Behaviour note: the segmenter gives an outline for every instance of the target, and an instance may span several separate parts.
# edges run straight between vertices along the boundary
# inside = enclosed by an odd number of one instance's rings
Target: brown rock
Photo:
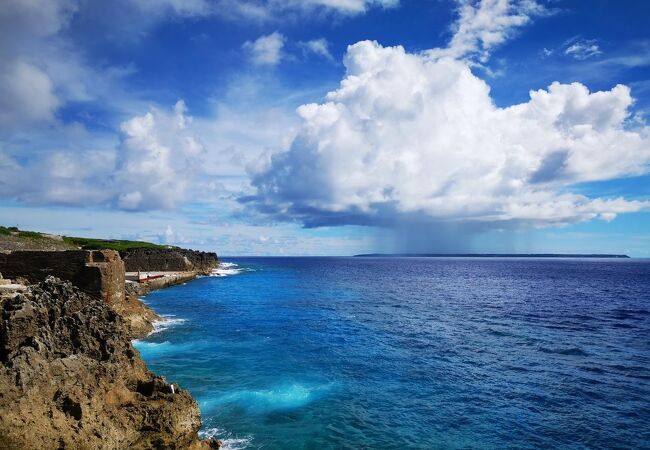
[[[126,272],[149,271],[197,272],[206,274],[218,266],[218,258],[216,253],[203,252],[177,248],[135,248],[124,251],[120,253],[125,265]]]
[[[129,331],[121,317],[103,301],[89,296],[67,282],[48,277],[44,282],[13,298],[0,300],[0,449],[197,449],[218,448],[218,441],[204,442],[198,440],[197,433],[201,423],[197,405],[187,392],[175,386],[175,394],[164,379],[151,373],[129,341]]]

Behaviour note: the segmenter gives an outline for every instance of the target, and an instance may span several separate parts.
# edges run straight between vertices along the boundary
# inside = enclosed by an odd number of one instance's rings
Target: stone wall
[[[218,266],[218,258],[216,253],[203,252],[176,248],[137,248],[121,252],[121,256],[124,261],[126,272],[149,271],[167,271],[208,273]]]
[[[30,283],[37,283],[43,281],[50,275],[71,282],[80,289],[93,297],[101,299],[110,304],[115,304],[124,301],[125,294],[124,264],[117,252],[112,250],[71,250],[69,251],[16,251],[6,254],[0,253],[0,272],[4,277],[14,279],[23,279]]]

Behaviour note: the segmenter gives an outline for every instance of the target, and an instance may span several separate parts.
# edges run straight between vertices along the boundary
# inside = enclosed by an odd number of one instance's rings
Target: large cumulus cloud
[[[646,208],[649,203],[618,198],[588,198],[570,191],[573,183],[604,180],[647,173],[650,160],[650,127],[626,129],[626,119],[633,100],[628,87],[619,84],[610,90],[592,93],[581,83],[564,84],[554,83],[546,89],[530,92],[530,101],[502,109],[491,100],[489,85],[473,74],[467,62],[434,54],[410,54],[401,47],[383,47],[376,42],[364,41],[350,46],[344,61],[348,73],[338,89],[328,94],[324,103],[303,105],[297,110],[304,124],[287,152],[276,154],[261,163],[251,178],[257,194],[243,199],[262,211],[281,219],[298,220],[308,226],[339,224],[391,225],[409,218],[442,222],[470,222],[498,226],[515,223],[530,226],[560,225],[597,218],[612,220],[617,214]]]

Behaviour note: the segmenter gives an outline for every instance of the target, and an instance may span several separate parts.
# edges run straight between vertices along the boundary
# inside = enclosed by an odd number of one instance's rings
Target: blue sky
[[[70,0],[7,0],[0,13],[0,171],[0,223],[68,235],[143,239],[211,250],[224,254],[349,254],[380,251],[562,252],[608,252],[650,257],[650,39],[646,24],[650,11],[648,2],[507,0],[161,0],[78,1]]]

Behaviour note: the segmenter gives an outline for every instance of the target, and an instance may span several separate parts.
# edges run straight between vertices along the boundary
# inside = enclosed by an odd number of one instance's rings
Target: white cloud
[[[197,16],[204,16],[214,13],[215,11],[210,2],[206,0],[129,0],[144,12],[149,13],[161,13],[170,12],[176,15],[188,17]]]
[[[583,84],[553,84],[546,90],[530,91],[530,101],[503,109],[495,106],[486,83],[472,74],[467,62],[409,54],[401,47],[382,47],[375,42],[363,41],[349,47],[344,61],[348,72],[339,89],[329,93],[324,104],[306,104],[297,110],[304,123],[288,151],[269,157],[252,179],[258,194],[251,200],[258,209],[282,219],[299,220],[307,225],[350,224],[392,225],[405,220],[460,221],[496,226],[521,223],[530,226],[562,225],[599,217],[610,221],[616,214],[648,208],[648,202],[595,198],[570,193],[572,183],[603,180],[648,173],[650,161],[650,128],[646,126],[634,131],[624,129],[632,99],[629,88],[619,85],[610,90],[591,93]]]
[[[454,34],[448,47],[443,49],[433,49],[428,52],[431,57],[446,57],[476,59],[482,63],[486,62],[493,49],[504,42],[519,28],[529,23],[534,17],[549,14],[548,10],[534,0],[482,0],[478,1],[470,0],[457,0],[459,7],[459,18],[452,28]]]
[[[352,16],[364,13],[372,8],[391,8],[399,6],[399,0],[220,0],[214,9],[215,13],[236,19],[242,18],[259,21],[279,20],[298,15],[302,17],[314,15],[320,13],[332,13],[345,16]]]
[[[313,54],[324,58],[332,62],[334,59],[329,49],[329,42],[324,38],[318,38],[320,39],[308,40],[310,41],[299,42],[299,46],[302,47],[305,52]]]
[[[169,209],[185,198],[187,186],[195,172],[204,152],[203,146],[193,134],[190,127],[192,119],[186,115],[186,107],[183,101],[178,101],[175,106],[172,114],[154,109],[141,116],[135,116],[121,125],[121,143],[118,154],[117,179],[118,198],[116,203],[119,208],[131,210]]]
[[[70,205],[78,206],[103,204],[109,200],[111,193],[110,177],[115,166],[115,152],[99,150],[73,151],[53,150],[23,165],[0,150],[0,169],[4,175],[0,187],[0,197],[13,198],[27,204]]]
[[[49,121],[53,119],[55,111],[61,103],[54,91],[54,86],[49,76],[38,68],[22,60],[9,61],[0,75],[0,125],[10,125],[42,121]]]
[[[252,63],[256,65],[262,65],[273,66],[278,64],[283,57],[283,49],[286,38],[280,32],[274,32],[274,33],[260,37],[254,41],[248,41],[244,43],[242,47],[247,53]]]
[[[183,101],[178,101],[171,112],[153,107],[144,114],[132,117],[121,124],[119,142],[115,143],[112,136],[108,138],[81,131],[68,134],[67,139],[77,142],[76,146],[58,149],[59,143],[43,144],[44,148],[24,162],[5,151],[0,143],[0,169],[4,174],[0,187],[0,197],[16,199],[27,204],[70,205],[79,206],[96,205],[134,211],[172,209],[195,192],[201,172],[199,169],[205,155],[204,146],[195,135],[194,126]]]
[[[283,8],[308,8],[321,7],[331,9],[344,14],[357,14],[365,12],[368,8],[375,7],[389,8],[397,6],[400,0],[271,0],[270,4]]]
[[[565,44],[564,54],[572,57],[578,60],[584,60],[603,54],[599,47],[597,40],[573,40]]]
[[[0,9],[0,34],[3,42],[2,47],[5,51],[11,42],[6,41],[11,38],[20,41],[26,36],[30,37],[46,37],[55,34],[67,26],[69,21],[76,9],[76,2],[69,0],[4,0]]]
[[[27,1],[15,0],[6,0],[0,9],[0,57],[3,61],[3,69],[0,75],[0,125],[14,126],[26,123],[53,120],[55,109],[62,103],[55,91],[54,83],[46,71],[40,58],[35,58],[39,64],[31,60],[41,41],[46,40],[67,26],[69,20],[75,9],[72,1],[62,0],[31,0]]]
[[[57,110],[70,102],[103,100],[103,108],[118,108],[116,104],[126,102],[126,96],[119,86],[119,80],[130,73],[130,68],[106,66],[102,64],[95,66],[88,63],[84,54],[68,35],[69,27],[78,15],[87,12],[98,3],[67,0],[5,0],[0,9],[0,57],[3,63],[3,70],[0,76],[0,139],[9,134],[15,134],[25,127],[30,127],[37,122],[49,122],[49,126],[60,126],[56,121]]]

